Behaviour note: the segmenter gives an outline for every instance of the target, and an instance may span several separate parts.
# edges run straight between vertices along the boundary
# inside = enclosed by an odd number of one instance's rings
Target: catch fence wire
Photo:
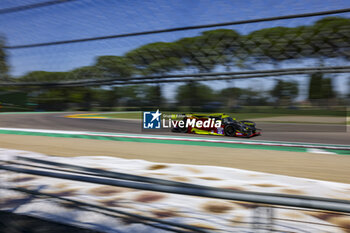
[[[5,50],[14,60],[18,59],[23,68],[32,71],[38,70],[41,65],[48,67],[48,71],[61,70],[69,63],[78,68],[79,56],[88,57],[94,54],[98,55],[92,65],[63,72],[42,76],[35,74],[14,78],[0,84],[4,86],[90,86],[165,83],[240,79],[278,77],[290,79],[288,75],[303,76],[319,72],[327,74],[339,74],[349,73],[350,43],[350,19],[345,17],[350,12],[350,8],[336,10],[234,21],[229,22],[170,28],[113,34],[98,35],[90,37],[83,37],[86,33],[82,30],[82,35],[72,32],[68,36],[78,38],[65,39],[54,41],[44,41],[39,37],[40,42],[16,43],[4,46]],[[56,6],[60,10],[75,10],[84,3],[80,1],[49,1],[46,8],[44,3],[39,3],[0,10],[0,17],[29,12],[33,10],[44,10],[48,8],[54,10]],[[334,18],[322,18],[311,25],[303,26],[267,28],[244,34],[239,32],[232,26],[238,26],[295,19],[301,19],[321,16]],[[75,17],[77,25],[90,27]],[[56,27],[60,24],[54,21]],[[62,39],[62,34],[56,37]],[[112,54],[123,55],[117,57]],[[91,8],[94,3],[89,3]]]
[[[288,77],[288,75],[309,75],[315,73],[342,74],[350,72],[350,26],[349,19],[344,17],[344,13],[350,13],[350,8],[337,10],[263,18],[185,27],[174,27],[156,30],[150,29],[132,32],[112,33],[101,33],[105,31],[95,25],[85,25],[79,15],[72,15],[74,22],[88,29],[70,33],[68,40],[57,34],[57,41],[46,41],[42,38],[30,38],[27,43],[20,43],[18,39],[12,44],[6,44],[4,48],[15,64],[28,71],[40,70],[41,65],[48,67],[48,71],[63,70],[65,62],[73,63],[75,67],[84,66],[79,60],[79,56],[100,56],[117,54],[125,56],[120,58],[108,57],[103,62],[84,69],[52,75],[48,81],[36,75],[16,78],[0,83],[1,86],[89,86],[184,82],[276,77]],[[350,209],[348,201],[288,196],[232,191],[156,179],[152,179],[124,174],[115,181],[111,173],[105,174],[109,179],[89,169],[81,170],[71,167],[64,168],[69,170],[62,170],[62,164],[58,168],[51,165],[51,169],[39,164],[32,160],[28,170],[21,162],[2,163],[1,168],[12,172],[27,173],[69,179],[73,177],[77,180],[85,182],[89,180],[98,183],[121,185],[127,185],[132,188],[152,187],[146,181],[152,181],[153,191],[176,190],[176,188],[183,190],[182,196],[188,191],[195,193],[211,193],[210,197],[215,198],[230,197],[230,200],[251,202],[255,205],[253,218],[242,227],[241,231],[254,232],[261,230],[268,232],[310,232],[315,231],[312,226],[318,222],[301,222],[299,227],[292,229],[287,221],[297,221],[278,217],[278,211],[294,207],[298,211],[309,211],[327,213],[333,210],[332,214],[348,216]],[[9,7],[0,10],[0,16],[3,21],[7,16],[14,20],[14,15],[28,16],[31,11],[45,14],[46,9],[74,11],[84,5],[84,1],[67,1],[34,2],[30,5]],[[232,30],[244,25],[295,19],[301,19],[320,16],[337,16],[343,19],[325,19],[308,26],[261,31],[254,33],[238,33]],[[130,216],[142,220],[146,224],[162,224],[154,226],[177,232],[185,230],[207,232],[209,229],[200,229],[192,226],[182,225],[121,211],[117,211],[119,215]],[[101,206],[92,206],[91,204],[39,192],[35,190],[12,187],[15,191],[71,202],[81,207],[102,211]],[[53,15],[50,19],[55,26],[64,21],[59,15]],[[105,208],[103,214],[115,214],[115,210]],[[292,61],[288,68],[281,68],[282,63]],[[86,2],[89,7],[93,7],[97,2]],[[39,25],[28,30],[42,30]],[[127,181],[127,178],[132,178],[141,182]],[[163,42],[158,44],[146,45],[157,41]],[[66,172],[64,176],[56,171]],[[110,63],[119,65],[109,67]],[[94,35],[88,36],[92,30]],[[112,31],[111,23],[108,30]],[[167,35],[166,40],[161,36]],[[338,227],[330,224],[329,227]],[[310,226],[307,230],[304,225]],[[226,30],[214,30],[220,28]],[[212,32],[202,33],[208,30]]]

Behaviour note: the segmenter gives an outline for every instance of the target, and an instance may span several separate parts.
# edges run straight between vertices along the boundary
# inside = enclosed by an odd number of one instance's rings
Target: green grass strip
[[[219,147],[233,148],[254,149],[274,150],[283,151],[306,152],[306,148],[290,147],[271,146],[259,145],[236,144],[228,143],[207,142],[195,141],[169,140],[165,139],[154,139],[140,138],[118,137],[114,137],[94,135],[58,134],[54,133],[34,132],[18,131],[4,130],[0,130],[1,135],[2,134],[27,135],[36,136],[62,137],[67,138],[80,138],[84,139],[107,140],[118,141],[133,142],[154,143],[165,144],[188,145],[204,146]]]
[[[179,140],[161,139],[138,138],[122,137],[105,136],[97,135],[69,134],[54,133],[36,132],[19,131],[7,130],[0,130],[0,134],[24,135],[37,136],[62,137],[60,138],[71,138],[92,139],[96,140],[119,141],[130,142],[153,143],[163,144],[184,145],[200,146],[221,147],[228,148],[251,149],[270,150],[279,151],[302,152],[307,152],[307,148],[298,147],[278,146],[260,145],[240,144],[230,143],[214,142],[192,141]],[[346,150],[327,149],[326,151],[332,152],[338,154],[346,155],[350,155],[350,152]]]
[[[339,155],[350,155],[350,151],[346,150],[329,149],[322,149],[322,150],[335,153]]]

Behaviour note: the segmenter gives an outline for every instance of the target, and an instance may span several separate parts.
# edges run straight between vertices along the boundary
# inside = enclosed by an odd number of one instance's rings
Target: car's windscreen
[[[227,117],[223,119],[223,122],[226,123],[227,122],[228,123],[236,121],[230,117]]]

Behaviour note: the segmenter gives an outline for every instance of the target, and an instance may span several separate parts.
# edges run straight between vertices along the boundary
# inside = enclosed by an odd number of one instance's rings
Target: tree
[[[83,108],[87,110],[91,109],[91,103],[93,100],[93,91],[91,88],[83,87],[66,88],[51,88],[41,89],[37,94],[33,101],[37,103],[39,108],[47,110],[63,110],[67,108],[69,103],[81,103]],[[69,80],[71,80],[73,75],[75,79],[84,79],[91,78],[91,70],[94,67],[81,67],[69,72],[56,72],[36,71],[30,72],[26,74],[19,78],[19,81],[26,82],[55,82]]]
[[[120,89],[123,87],[114,87],[108,90],[102,89],[96,90],[95,95],[96,93],[96,99],[98,102],[100,106],[107,107],[107,109],[110,109],[114,107],[119,104],[119,99],[122,97],[120,93]]]
[[[94,71],[97,73],[112,78],[127,78],[131,76],[134,72],[134,70],[130,60],[124,57],[118,56],[101,56],[96,59],[96,63],[94,66],[96,70]]]
[[[138,73],[143,75],[158,74],[160,75],[173,70],[178,70],[182,68],[182,64],[177,56],[178,50],[176,43],[155,42],[157,43],[151,43],[140,47],[129,52],[125,55],[134,68]]]
[[[213,90],[208,86],[197,82],[189,82],[189,83],[182,85],[178,87],[177,92],[176,99],[179,105],[183,106],[198,107],[212,100],[213,100],[214,94]]]
[[[242,53],[246,54],[247,58],[246,60],[252,63],[260,63],[262,62],[267,63],[271,63],[277,66],[278,62],[283,60],[287,58],[284,54],[284,49],[285,49],[290,37],[293,37],[290,32],[289,28],[283,27],[276,27],[272,28],[268,28],[255,31],[246,36],[243,37],[243,42],[241,46]]]
[[[178,45],[171,43],[157,42],[141,46],[141,47],[131,51],[126,54],[126,58],[130,61],[134,68],[139,74],[146,75],[158,75],[160,76],[172,71],[176,70],[180,70],[184,67],[180,59],[177,55],[179,52]],[[146,95],[146,98],[150,98],[156,101],[156,105],[160,106],[162,103],[161,87],[159,83],[156,87],[151,87],[149,91],[153,94]]]
[[[324,78],[322,73],[315,73],[310,76],[309,92],[309,100],[313,101],[314,102],[318,100],[334,98],[336,96],[334,90],[333,91],[333,86],[331,78]]]
[[[9,68],[7,62],[7,55],[4,50],[5,40],[3,37],[0,37],[0,80],[4,80],[8,79],[9,76],[8,75]]]
[[[244,104],[245,105],[251,106],[266,105],[267,103],[268,98],[265,95],[265,93],[259,90],[255,90],[251,88],[247,88],[249,89],[244,89],[244,90],[242,94],[239,98],[240,103]]]
[[[199,72],[208,72],[214,69],[218,65],[224,65],[228,68],[237,59],[236,52],[239,46],[240,35],[236,31],[228,29],[218,29],[214,30],[206,31],[199,36],[188,38],[183,38],[175,42],[178,46],[179,50],[179,56],[184,64],[186,68],[195,68]]]
[[[255,31],[242,38],[243,43],[241,44],[242,53],[246,52],[247,59],[245,60],[253,64],[261,62],[271,63],[277,66],[282,61],[292,59],[316,58],[322,61],[323,59],[336,57],[350,59],[350,19],[335,17],[328,17],[317,21],[314,25],[308,26],[301,26],[293,28],[281,27],[267,28]]]
[[[231,107],[238,104],[238,102],[239,98],[243,95],[245,91],[243,89],[235,87],[230,87],[232,88],[227,88],[223,89],[219,92],[219,96],[222,101],[226,103],[227,107]]]
[[[194,37],[183,38],[173,42],[159,42],[147,44],[130,51],[123,56],[99,56],[93,65],[80,67],[68,72],[57,72],[35,71],[26,74],[19,78],[18,81],[34,82],[47,82],[77,79],[90,79],[107,78],[126,79],[131,76],[135,77],[153,75],[160,77],[165,74],[174,73],[178,74],[186,69],[187,73],[222,71],[223,65],[228,72],[233,67],[247,68],[260,63],[271,63],[277,68],[283,61],[297,59],[302,61],[306,59],[317,59],[322,63],[324,59],[333,58],[350,59],[350,19],[337,17],[328,17],[317,21],[312,25],[289,28],[285,27],[266,28],[252,32],[247,35],[241,35],[237,32],[229,29],[218,29],[205,31]],[[101,90],[96,93],[96,89],[84,87],[80,89],[75,89],[79,94],[71,94],[73,89],[60,89],[46,94],[52,99],[55,95],[62,99],[71,96],[82,101],[93,100],[97,96],[107,106],[113,107],[118,101],[137,106],[152,104],[161,105],[163,100],[161,86],[151,86],[140,85],[106,90]],[[178,90],[177,99],[182,105],[197,106],[214,99],[213,91],[208,87],[194,81],[181,86]],[[319,99],[330,99],[336,96],[331,78],[323,78],[322,73],[316,73],[310,76],[309,99],[314,102]],[[266,101],[265,95],[257,96],[261,91],[233,89],[223,89],[220,96],[228,105],[232,105],[232,100],[241,99],[250,104]],[[298,88],[296,83],[279,80],[270,93],[279,105],[281,101],[291,101],[297,96]],[[4,39],[0,39],[0,80],[8,77],[7,55],[4,50]]]
[[[66,106],[67,102],[66,101],[67,97],[66,93],[61,89],[45,89],[38,93],[38,95],[32,98],[31,101],[36,104],[38,109],[42,110],[51,111],[58,111],[66,109],[67,105]]]
[[[323,78],[322,80],[321,95],[323,99],[331,99],[335,97],[336,97],[336,95],[333,89],[333,85],[332,80],[331,78]]]
[[[207,53],[215,64],[219,64],[228,66],[237,59],[237,52],[239,48],[241,41],[241,37],[239,33],[234,30],[226,29],[218,29],[202,32],[201,38],[202,38],[201,42],[203,43],[202,50],[206,51]]]
[[[350,18],[332,17],[327,17],[317,21],[311,28],[314,33],[312,43],[316,50],[317,48],[316,54],[321,57],[325,58],[329,58],[336,57],[341,58],[350,59]]]
[[[310,76],[308,98],[310,101],[314,101],[319,100],[322,98],[322,84],[323,74],[321,73],[315,73]]]
[[[19,81],[24,82],[50,82],[63,81],[68,79],[69,72],[57,72],[37,71],[32,71],[18,78]]]
[[[309,91],[309,99],[313,104],[318,105],[329,105],[332,103],[329,100],[336,97],[336,94],[333,88],[332,79],[330,78],[325,78],[322,73],[315,73],[310,76]]]
[[[88,79],[96,79],[101,78],[102,75],[99,69],[95,66],[83,66],[70,71],[69,74],[68,73],[70,79],[76,80],[83,79],[81,80]]]
[[[277,105],[280,105],[281,101],[283,100],[289,103],[298,95],[298,84],[297,82],[289,81],[277,80],[277,82],[273,89],[271,90],[271,94],[276,100]]]
[[[152,106],[159,107],[162,105],[163,101],[163,99],[160,86],[158,85],[154,85],[156,86],[148,86],[145,91],[145,99],[147,102],[147,106]]]

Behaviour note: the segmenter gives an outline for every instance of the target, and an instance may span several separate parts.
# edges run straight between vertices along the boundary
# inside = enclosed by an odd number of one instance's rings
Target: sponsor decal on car
[[[223,135],[224,133],[224,129],[222,127],[218,127],[217,129],[217,133]]]

